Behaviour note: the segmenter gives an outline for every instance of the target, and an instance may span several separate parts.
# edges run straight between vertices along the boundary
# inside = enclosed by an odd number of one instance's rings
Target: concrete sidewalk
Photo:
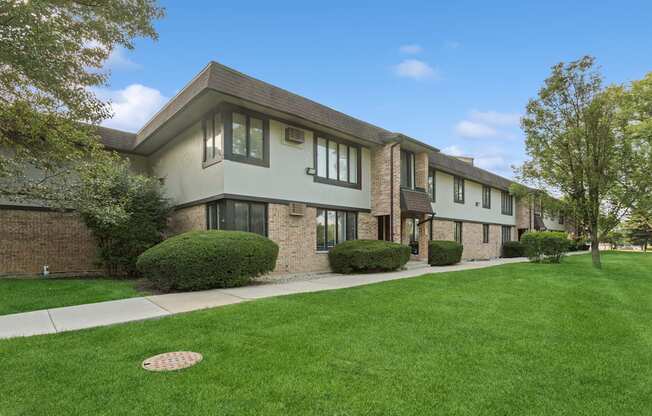
[[[396,272],[354,275],[326,274],[321,277],[310,280],[263,284],[236,288],[158,295],[43,310],[0,316],[0,339],[54,333],[161,317],[174,314],[238,303],[257,299],[298,293],[315,292],[359,286],[387,281],[414,277],[426,274],[475,269],[511,263],[526,262],[527,258],[513,258],[482,261],[466,262],[451,266],[435,267],[425,266]]]

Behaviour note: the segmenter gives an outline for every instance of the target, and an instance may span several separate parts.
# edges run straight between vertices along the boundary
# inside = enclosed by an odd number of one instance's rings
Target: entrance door
[[[391,230],[391,223],[389,214],[382,216],[377,216],[378,226],[378,240],[392,241]]]

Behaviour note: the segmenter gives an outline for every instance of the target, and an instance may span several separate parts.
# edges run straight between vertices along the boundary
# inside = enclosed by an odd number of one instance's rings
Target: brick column
[[[401,223],[400,200],[400,145],[393,143],[392,143],[373,149],[372,160],[372,215],[379,216],[390,215],[392,211],[391,205],[393,205],[393,229],[394,241],[401,242]]]
[[[428,182],[429,165],[428,152],[420,152],[415,155],[415,186],[427,190]],[[423,223],[419,229],[419,259],[423,260],[427,260],[428,256],[428,250],[429,238],[428,234],[429,228],[429,223]],[[419,218],[419,222],[425,220],[427,216],[423,215]]]

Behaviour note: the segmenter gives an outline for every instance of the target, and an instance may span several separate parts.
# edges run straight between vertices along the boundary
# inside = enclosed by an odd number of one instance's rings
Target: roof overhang
[[[400,192],[400,199],[401,213],[409,217],[419,217],[424,214],[432,214],[433,212],[429,194],[422,190],[414,189],[416,190],[410,189],[402,188]]]

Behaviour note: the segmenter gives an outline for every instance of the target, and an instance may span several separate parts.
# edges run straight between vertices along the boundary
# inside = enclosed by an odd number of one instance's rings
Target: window
[[[326,138],[319,134],[316,141],[315,152],[316,174],[315,180],[322,182],[346,186],[359,188],[359,184],[360,174],[359,170],[360,162],[360,152],[358,147],[354,145],[341,142],[331,138]]]
[[[400,158],[400,173],[401,187],[406,188],[414,189],[414,165],[415,157],[413,153],[401,149]]]
[[[503,244],[512,240],[511,235],[511,226],[502,226],[502,242]]]
[[[488,209],[492,208],[491,207],[491,187],[484,185],[483,184],[482,191],[482,207]]]
[[[334,246],[338,243],[348,240],[357,239],[357,212],[340,211],[321,209],[317,209],[316,220],[316,247],[318,251],[326,251]]]
[[[455,176],[454,179],[454,186],[453,190],[454,196],[454,202],[459,203],[464,203],[465,196],[464,193],[464,179],[460,177]]]
[[[243,231],[253,232],[262,235],[267,235],[267,204],[244,201],[230,200],[221,200],[207,204],[207,229],[213,229]]]
[[[510,193],[506,191],[502,191],[501,196],[501,210],[502,214],[507,215],[513,215],[513,196],[509,194]]]
[[[484,224],[482,225],[483,229],[483,242],[484,244],[489,243],[489,239],[490,225],[488,224]]]
[[[225,138],[226,158],[232,160],[264,166],[269,166],[269,122],[264,116],[240,109],[225,113]]]
[[[428,193],[430,197],[431,202],[436,202],[436,172],[433,168],[429,170],[428,181]]]
[[[564,223],[564,217],[562,213],[561,214],[560,212],[559,217],[558,223],[561,225],[565,224]]]
[[[214,162],[222,160],[222,125],[221,112],[210,112],[202,121],[203,135],[203,164],[211,164]]]
[[[454,221],[454,239],[457,243],[462,244],[463,238],[463,223],[461,222],[456,221],[455,223]]]

